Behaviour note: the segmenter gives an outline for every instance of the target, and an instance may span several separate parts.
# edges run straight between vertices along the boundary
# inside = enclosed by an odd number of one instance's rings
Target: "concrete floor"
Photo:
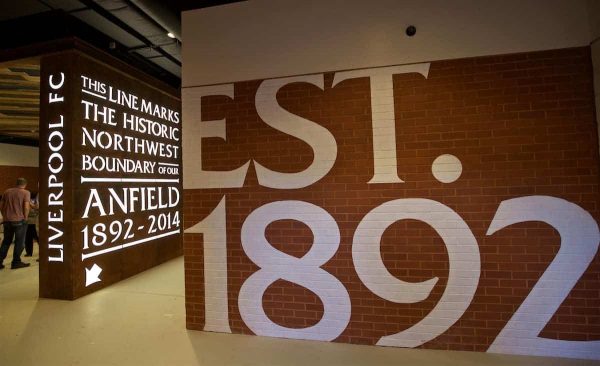
[[[560,365],[600,365],[600,362],[501,355],[483,353],[401,349],[307,341],[286,340],[261,337],[198,332],[185,330],[183,259],[178,258],[130,279],[72,302],[38,299],[38,266],[34,259],[22,258],[32,263],[32,267],[16,270],[0,269],[0,365],[264,365],[328,365],[423,365],[447,366],[513,365],[543,366]]]

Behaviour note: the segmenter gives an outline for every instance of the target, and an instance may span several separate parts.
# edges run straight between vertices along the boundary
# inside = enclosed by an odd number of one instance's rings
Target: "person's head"
[[[21,188],[25,188],[27,184],[27,180],[24,178],[17,178],[16,185],[17,187]]]

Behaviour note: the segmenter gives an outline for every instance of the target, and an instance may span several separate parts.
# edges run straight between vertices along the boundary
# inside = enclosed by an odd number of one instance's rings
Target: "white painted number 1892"
[[[333,340],[342,333],[350,321],[351,305],[347,290],[339,280],[321,268],[337,251],[340,239],[339,229],[333,217],[323,209],[313,204],[301,201],[277,201],[259,207],[246,218],[241,230],[242,246],[249,258],[261,268],[243,282],[238,298],[239,312],[247,326],[258,335],[304,339]],[[450,264],[447,284],[439,302],[423,320],[399,333],[382,337],[376,344],[403,347],[416,347],[435,338],[447,330],[461,318],[473,299],[480,275],[480,256],[477,241],[466,223],[456,212],[441,203],[426,199],[396,199],[372,209],[359,223],[354,235],[352,247],[353,262],[358,275],[367,288],[380,297],[396,303],[415,303],[427,298],[438,279],[434,278],[420,283],[408,283],[392,276],[384,266],[379,247],[383,232],[396,221],[409,219],[421,221],[431,226],[445,242]],[[531,196],[507,200],[501,203],[486,234],[491,235],[509,225],[530,221],[544,222],[556,229],[562,239],[558,254],[525,300],[489,348],[489,352],[584,358],[598,358],[600,341],[565,341],[541,338],[539,334],[575,285],[596,254],[599,241],[598,227],[594,219],[582,208],[562,199],[545,196]],[[230,332],[227,301],[227,265],[226,254],[225,201],[225,197],[206,219],[186,231],[204,233],[206,330]],[[266,317],[262,304],[262,297],[267,288],[280,278],[312,290],[323,303],[324,312],[320,321],[313,326],[299,329],[284,327]],[[265,237],[265,229],[272,222],[284,219],[297,220],[307,225],[313,233],[314,241],[310,250],[300,259],[273,248]]]

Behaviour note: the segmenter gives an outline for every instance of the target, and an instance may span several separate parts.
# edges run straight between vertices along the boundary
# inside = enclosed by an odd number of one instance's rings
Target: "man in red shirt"
[[[4,238],[0,247],[0,269],[4,268],[3,262],[7,255],[10,245],[14,238],[15,245],[13,253],[13,259],[11,265],[11,269],[15,269],[27,267],[31,264],[22,262],[20,257],[24,248],[24,244],[27,228],[27,218],[29,214],[30,206],[30,192],[25,189],[28,181],[24,178],[17,178],[16,187],[8,189],[4,192],[0,201],[0,211],[3,217]]]

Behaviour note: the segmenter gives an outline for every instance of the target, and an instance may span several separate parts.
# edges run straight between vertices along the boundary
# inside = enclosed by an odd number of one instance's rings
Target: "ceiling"
[[[154,77],[179,89],[181,83],[181,11],[216,6],[239,1],[235,0],[170,0],[166,1],[156,0],[19,0],[15,1],[0,1],[0,32],[4,35],[0,39],[0,52],[61,38],[77,37],[107,52]],[[39,88],[39,60],[34,58],[23,60],[12,60],[0,64],[0,143],[12,143],[36,145],[38,140]]]
[[[40,70],[39,59],[28,59],[8,63],[0,64],[0,142],[9,142],[15,139],[10,136],[17,136],[24,139],[38,140],[39,116]]]

